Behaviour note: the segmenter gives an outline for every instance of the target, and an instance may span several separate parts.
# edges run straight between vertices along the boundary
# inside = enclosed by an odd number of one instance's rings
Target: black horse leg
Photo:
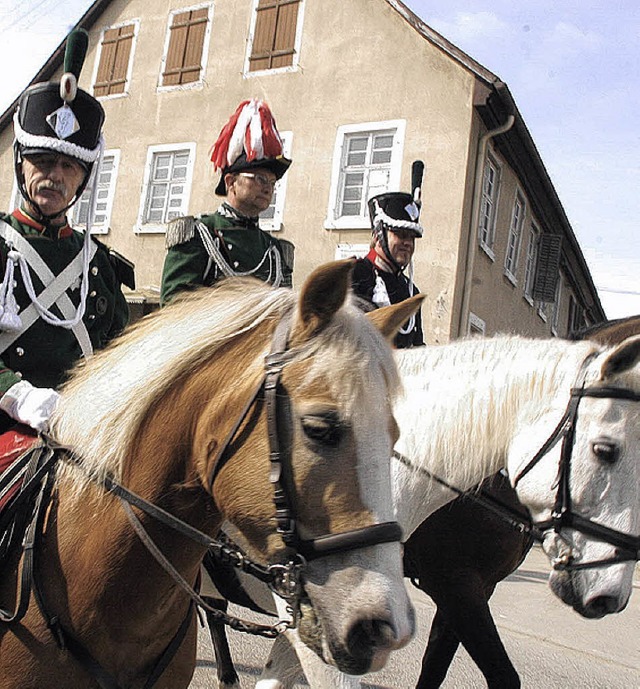
[[[415,689],[437,689],[442,685],[459,644],[459,640],[447,623],[439,609],[438,608],[432,622],[428,643],[423,656],[421,673]]]
[[[435,600],[447,623],[484,675],[489,689],[520,689],[521,683],[518,674],[510,660],[500,637],[489,608],[488,600],[492,592],[482,591],[471,585],[459,585],[449,591],[446,599]]]
[[[235,687],[240,687],[239,678],[236,672],[231,655],[227,637],[225,625],[217,620],[214,614],[206,611],[207,620],[212,641],[216,661],[218,682],[221,689]],[[225,613],[228,608],[228,604],[226,600],[205,597],[206,602],[213,607]]]

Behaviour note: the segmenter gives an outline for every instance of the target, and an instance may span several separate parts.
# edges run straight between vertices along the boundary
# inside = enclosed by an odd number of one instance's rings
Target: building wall
[[[409,191],[411,162],[420,158],[426,163],[421,221],[426,230],[424,238],[417,241],[414,282],[429,295],[423,308],[423,324],[428,342],[444,342],[457,333],[460,285],[469,228],[477,138],[482,132],[472,107],[476,76],[421,35],[383,0],[305,0],[302,5],[302,37],[297,69],[244,76],[243,69],[255,0],[216,0],[212,6],[212,18],[203,83],[165,90],[158,87],[170,11],[212,3],[182,3],[177,8],[175,0],[113,0],[90,32],[90,45],[79,86],[91,92],[102,29],[135,20],[138,25],[128,94],[101,99],[106,112],[105,136],[108,148],[121,151],[110,231],[103,239],[135,263],[138,287],[158,288],[165,251],[163,233],[140,233],[137,224],[148,146],[163,144],[195,144],[195,158],[188,213],[213,212],[221,200],[212,193],[218,178],[207,154],[218,133],[240,101],[253,97],[265,99],[273,109],[280,131],[292,132],[292,166],[287,174],[286,198],[280,235],[296,244],[295,284],[299,286],[314,267],[335,257],[338,244],[369,244],[370,230],[365,227],[333,227],[327,216],[337,130],[344,125],[392,120],[405,120],[400,183],[397,190]],[[507,200],[517,180],[507,173],[501,203],[495,263],[477,252],[471,309],[487,322],[487,333],[512,329],[543,337],[550,329],[502,276],[504,229],[509,227]],[[11,127],[0,132],[0,185],[3,206],[7,207],[12,174]]]

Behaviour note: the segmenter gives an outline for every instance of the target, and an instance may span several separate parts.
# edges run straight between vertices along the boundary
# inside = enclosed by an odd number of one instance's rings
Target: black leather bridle
[[[188,629],[195,605],[204,609],[213,617],[237,630],[272,637],[297,624],[306,561],[337,553],[402,540],[402,530],[397,522],[385,522],[335,534],[327,534],[311,539],[303,539],[299,532],[291,495],[292,460],[290,454],[282,450],[282,423],[290,423],[290,419],[279,406],[288,397],[280,379],[283,369],[296,355],[288,347],[289,318],[283,318],[276,327],[270,353],[265,360],[264,375],[228,434],[213,462],[208,482],[210,493],[220,468],[232,453],[229,449],[243,423],[262,394],[265,400],[270,451],[270,481],[273,487],[277,529],[284,542],[283,561],[264,566],[251,561],[241,550],[226,538],[214,539],[125,488],[111,476],[99,477],[89,474],[90,478],[119,499],[137,535],[155,559],[191,600],[188,613],[173,639],[157,661],[145,685],[145,689],[151,689],[175,655]],[[81,642],[63,628],[56,615],[52,614],[38,581],[35,555],[43,527],[44,516],[53,486],[56,464],[59,459],[74,462],[83,469],[82,460],[74,452],[43,435],[37,445],[19,459],[6,486],[0,481],[0,496],[16,482],[22,480],[22,490],[12,501],[9,512],[12,520],[24,510],[30,510],[30,518],[23,520],[27,535],[23,542],[23,564],[15,611],[0,610],[0,623],[15,623],[26,613],[32,588],[41,612],[59,647],[68,649],[103,689],[121,689],[116,681],[90,654]],[[283,620],[274,625],[261,625],[236,619],[209,605],[167,560],[134,512],[132,506],[140,510],[191,540],[212,550],[217,557],[264,581],[274,592],[287,601],[293,622]],[[5,513],[1,522],[11,530],[5,539],[0,540],[0,556],[8,553],[9,546],[21,538]]]
[[[573,511],[570,489],[571,459],[575,438],[575,431],[580,401],[585,397],[628,400],[636,402],[640,401],[640,394],[630,389],[611,386],[580,386],[571,389],[569,403],[560,421],[551,435],[536,454],[518,474],[513,482],[514,488],[540,461],[558,442],[562,441],[555,502],[549,519],[533,523],[535,538],[543,541],[544,533],[552,529],[559,535],[564,528],[570,528],[601,541],[609,543],[617,549],[612,557],[587,562],[575,563],[571,555],[562,556],[553,563],[554,569],[569,571],[592,568],[629,561],[640,561],[640,536],[631,535],[598,523]]]

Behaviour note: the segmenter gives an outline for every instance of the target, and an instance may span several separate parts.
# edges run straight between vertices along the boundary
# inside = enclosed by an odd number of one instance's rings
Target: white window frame
[[[400,187],[403,154],[406,125],[406,119],[393,120],[346,125],[338,127],[334,149],[330,193],[326,217],[324,225],[325,229],[371,229],[370,221],[366,202],[364,206],[364,213],[359,216],[338,216],[338,206],[343,177],[342,163],[345,144],[349,137],[356,134],[369,135],[375,132],[392,131],[394,139],[389,167],[389,179],[386,191],[391,191]]]
[[[469,312],[467,327],[467,335],[472,335],[474,332],[481,336],[486,336],[486,322],[482,319],[472,312]]]
[[[12,190],[11,195],[9,201],[9,205],[8,214],[12,213],[15,209],[20,208],[22,201],[22,196],[19,190],[17,183],[14,172],[13,177]]]
[[[201,89],[205,81],[205,75],[208,62],[210,40],[213,20],[213,3],[207,2],[171,10],[169,13],[166,28],[165,40],[158,77],[157,92],[166,92],[180,90]],[[203,40],[200,75],[197,80],[184,84],[163,85],[163,76],[166,64],[171,35],[171,29],[174,15],[204,8],[208,8],[208,13],[207,26]]]
[[[483,169],[481,201],[478,220],[478,241],[480,246],[483,250],[493,261],[495,257],[494,249],[499,202],[502,177],[502,166],[495,154],[491,151],[487,150],[485,162]],[[495,172],[495,176],[491,195],[486,192],[487,181],[487,174],[492,168]],[[484,210],[489,206],[489,214]],[[487,226],[483,223],[487,220]]]
[[[166,223],[144,223],[144,219],[148,193],[151,182],[152,163],[156,154],[167,153],[175,153],[186,149],[189,153],[189,158],[187,164],[187,173],[184,185],[183,201],[180,215],[186,215],[188,211],[196,150],[196,142],[185,142],[181,143],[156,145],[149,146],[147,150],[147,159],[145,164],[143,185],[141,191],[140,204],[137,221],[133,231],[138,234],[157,233],[164,233],[166,229]]]
[[[120,149],[110,149],[104,151],[102,158],[102,162],[107,158],[113,158],[113,168],[110,181],[107,188],[106,207],[104,211],[105,219],[104,223],[97,223],[95,220],[91,227],[91,234],[106,234],[109,232],[114,199],[115,195],[115,188],[118,175],[120,158]],[[79,210],[82,197],[74,204],[71,210],[75,228],[86,229],[86,224],[77,221],[77,217]],[[93,177],[102,173],[94,163],[91,176],[83,193],[83,196],[90,191],[93,182]],[[97,198],[93,200],[95,206],[99,202]]]
[[[288,173],[285,173],[276,183],[273,193],[272,200],[270,207],[274,206],[274,213],[272,218],[264,218],[260,217],[260,226],[263,230],[271,232],[282,230]],[[289,131],[279,132],[283,143],[283,153],[287,158],[291,158],[293,132]]]
[[[527,209],[526,199],[523,193],[518,188],[515,194],[509,231],[505,253],[504,274],[514,285],[517,285],[517,270],[524,223]]]
[[[125,85],[122,93],[97,96],[98,100],[103,101],[125,97],[129,95],[129,90],[131,82],[134,61],[140,25],[140,19],[131,19],[119,23],[104,27],[101,32],[93,68],[93,72],[91,81],[92,87],[92,93],[95,94],[94,86],[97,78],[101,57],[104,35],[106,31],[120,28],[124,26],[133,25],[134,29],[133,36],[126,77]]]
[[[248,38],[243,70],[243,78],[252,78],[266,75],[295,72],[298,71],[300,51],[302,42],[302,32],[304,12],[306,0],[301,0],[298,6],[298,11],[296,31],[294,42],[294,51],[292,65],[282,67],[262,70],[250,71],[250,58],[252,53],[257,19],[257,11],[259,0],[253,0],[250,29]]]
[[[526,259],[524,285],[524,296],[527,302],[532,306],[534,302],[533,297],[533,291],[536,269],[540,233],[540,229],[533,220],[530,225],[530,230],[528,239]]]

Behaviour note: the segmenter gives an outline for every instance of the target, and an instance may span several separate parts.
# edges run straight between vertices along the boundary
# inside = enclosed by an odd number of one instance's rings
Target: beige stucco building
[[[190,3],[185,0],[97,0],[78,23],[91,34],[80,86],[100,98],[106,112],[106,148],[95,229],[101,238],[135,263],[138,289],[131,299],[153,301],[159,287],[164,253],[164,228],[170,217],[214,211],[221,200],[212,193],[217,181],[208,150],[239,101],[257,96],[269,102],[294,163],[280,185],[264,226],[296,244],[294,281],[298,286],[317,264],[366,249],[370,235],[366,198],[386,190],[409,191],[412,160],[425,161],[421,222],[426,231],[415,252],[415,282],[428,297],[423,308],[423,326],[428,343],[443,342],[471,331],[491,333],[514,331],[534,336],[565,335],[572,327],[603,321],[605,316],[581,250],[510,91],[500,79],[424,24],[398,0],[217,0]],[[7,211],[14,202],[11,118],[15,104],[0,117],[0,202]],[[56,79],[61,75],[63,50],[61,45],[33,81]],[[79,204],[76,221],[82,224],[84,208]],[[545,302],[533,299],[541,287]]]

